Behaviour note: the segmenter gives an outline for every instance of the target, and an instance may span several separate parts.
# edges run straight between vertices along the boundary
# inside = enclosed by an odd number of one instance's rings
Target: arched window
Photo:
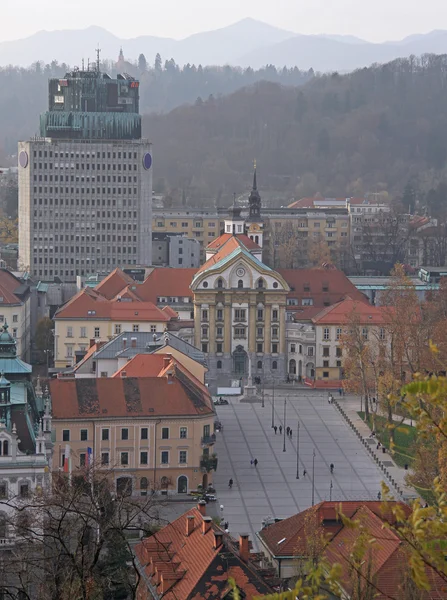
[[[257,283],[257,287],[260,289],[264,288],[264,280],[261,278],[260,278]]]
[[[299,353],[302,354],[302,346],[300,343],[299,348]]]
[[[186,494],[188,490],[188,480],[186,476],[183,475],[178,478],[177,485],[177,492],[180,494]]]
[[[243,284],[243,280],[239,279],[241,280],[238,280],[238,288],[242,288],[244,287]]]
[[[3,443],[3,454],[4,456],[8,456],[9,454],[9,445],[8,440],[4,440]]]
[[[277,369],[277,361],[273,361],[272,364],[272,369],[275,370]]]
[[[202,285],[203,285],[203,288],[207,288],[208,286],[208,282],[206,281],[204,281]]]
[[[219,360],[217,362],[217,369],[222,369],[222,362],[223,361]]]
[[[146,489],[148,488],[148,479],[146,477],[142,477],[140,481],[140,488],[145,490]]]
[[[262,361],[258,361],[257,363],[257,367],[258,369],[262,369]]]
[[[289,362],[289,374],[294,375],[296,375],[296,361],[293,359],[292,358]]]
[[[259,237],[257,234],[255,237],[255,243],[259,244]]]
[[[223,281],[220,277],[217,281],[217,287],[219,288],[223,288]]]
[[[273,288],[277,289],[278,287],[278,282],[274,282],[273,284]]]

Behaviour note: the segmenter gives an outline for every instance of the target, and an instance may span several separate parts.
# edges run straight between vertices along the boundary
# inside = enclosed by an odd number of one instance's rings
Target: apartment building
[[[20,142],[18,147],[19,217],[19,264],[35,276],[51,280],[56,277],[63,281],[75,281],[77,276],[99,270],[110,269],[118,265],[151,264],[152,148],[149,141],[141,138],[141,118],[139,114],[139,82],[129,76],[119,75],[115,80],[97,70],[67,72],[65,79],[50,79],[49,84],[49,110],[41,116],[40,137]]]
[[[166,366],[159,371],[158,376],[146,377],[142,371],[138,377],[128,377],[122,372],[113,378],[64,378],[50,381],[53,415],[53,427],[55,439],[53,459],[53,471],[61,470],[64,461],[66,444],[70,446],[74,472],[81,472],[88,464],[89,447],[96,468],[110,474],[115,482],[117,492],[124,491],[143,496],[153,490],[169,493],[187,493],[208,479],[208,464],[217,464],[212,451],[215,442],[213,405],[207,388],[179,363],[170,357],[166,357]],[[153,358],[158,364],[159,356]]]

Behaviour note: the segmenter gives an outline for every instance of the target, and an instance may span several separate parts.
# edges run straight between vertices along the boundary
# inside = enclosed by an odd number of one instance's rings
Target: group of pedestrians
[[[256,468],[258,464],[258,461],[256,457],[255,459],[251,459],[250,465],[251,463],[252,467],[254,465]]]
[[[279,429],[279,434],[282,435],[283,429],[282,425],[278,426],[275,425],[271,427],[274,429],[275,436],[277,433]],[[291,427],[286,427],[286,433],[287,437],[292,438],[293,431]]]

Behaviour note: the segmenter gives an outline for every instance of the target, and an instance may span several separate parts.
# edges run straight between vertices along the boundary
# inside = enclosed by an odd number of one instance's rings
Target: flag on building
[[[68,444],[65,446],[64,465],[64,472],[66,473],[70,473],[71,471],[71,458],[70,454],[71,454],[70,450],[70,446]]]
[[[89,466],[92,464],[93,460],[93,452],[91,447],[88,447],[87,450],[87,465]]]

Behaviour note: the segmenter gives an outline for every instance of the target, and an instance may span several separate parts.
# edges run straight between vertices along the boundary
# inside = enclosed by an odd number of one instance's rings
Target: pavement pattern
[[[229,523],[230,534],[248,533],[255,548],[259,548],[255,533],[261,529],[263,519],[267,517],[286,518],[311,506],[313,494],[315,504],[323,500],[376,500],[383,476],[380,470],[334,406],[328,403],[328,394],[304,390],[295,390],[288,392],[279,390],[275,395],[274,410],[271,396],[265,398],[265,407],[258,403],[241,403],[237,398],[229,398],[229,405],[217,407],[217,417],[223,425],[223,431],[218,434],[215,450],[218,455],[218,468],[212,479],[219,499],[217,510],[223,519]],[[284,403],[287,399],[285,424],[293,429],[292,439],[286,436],[284,453],[284,437],[272,429],[272,413],[277,426],[284,424]],[[299,480],[297,476],[297,428],[300,421],[299,450]],[[235,481],[231,490],[228,486],[230,477]],[[251,465],[251,460],[257,458],[258,466]],[[330,472],[330,463],[334,464],[334,473]]]

